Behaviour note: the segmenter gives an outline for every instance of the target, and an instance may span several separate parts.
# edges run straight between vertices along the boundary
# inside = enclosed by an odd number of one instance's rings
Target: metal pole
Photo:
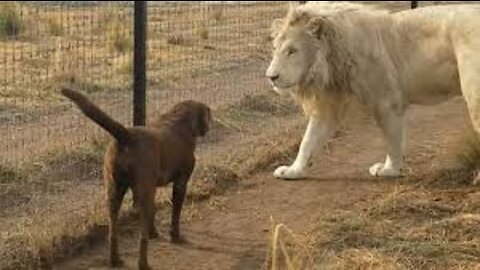
[[[411,9],[414,9],[418,7],[418,1],[411,1]]]
[[[134,68],[133,103],[133,126],[144,126],[146,121],[146,36],[147,30],[147,1],[134,1]]]

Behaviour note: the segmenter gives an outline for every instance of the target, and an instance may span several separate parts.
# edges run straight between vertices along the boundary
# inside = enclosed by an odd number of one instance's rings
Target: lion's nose
[[[273,75],[269,76],[269,78],[272,82],[276,81],[279,77],[278,73],[277,75]]]

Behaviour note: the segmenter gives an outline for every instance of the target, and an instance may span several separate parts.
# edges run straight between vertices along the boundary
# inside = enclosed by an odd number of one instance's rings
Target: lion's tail
[[[74,102],[86,116],[92,120],[112,135],[119,143],[124,144],[129,140],[129,134],[127,129],[104,112],[92,102],[85,96],[79,92],[67,88],[63,88],[61,91],[62,94]]]

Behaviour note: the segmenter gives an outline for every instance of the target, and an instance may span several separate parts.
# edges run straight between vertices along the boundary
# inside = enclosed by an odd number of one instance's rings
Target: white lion
[[[337,129],[349,99],[355,98],[371,110],[388,143],[388,152],[385,162],[375,164],[368,170],[372,176],[395,177],[400,176],[403,165],[405,113],[410,104],[436,104],[456,95],[463,94],[475,129],[480,132],[480,5],[455,5],[428,7],[394,13],[358,4],[334,3],[321,2],[291,7],[285,19],[276,19],[271,26],[274,49],[273,57],[266,73],[276,92],[293,96],[303,107],[309,121],[296,158],[292,165],[278,167],[273,174],[276,178],[295,179],[307,177],[307,165],[315,148],[324,143]]]

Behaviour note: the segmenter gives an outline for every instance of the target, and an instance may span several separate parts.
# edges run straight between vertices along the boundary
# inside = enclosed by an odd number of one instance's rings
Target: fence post
[[[414,9],[418,7],[418,1],[411,1],[411,9]]]
[[[145,125],[146,119],[146,56],[147,10],[147,1],[134,1],[134,66],[133,71],[134,75],[133,96],[133,126]]]

